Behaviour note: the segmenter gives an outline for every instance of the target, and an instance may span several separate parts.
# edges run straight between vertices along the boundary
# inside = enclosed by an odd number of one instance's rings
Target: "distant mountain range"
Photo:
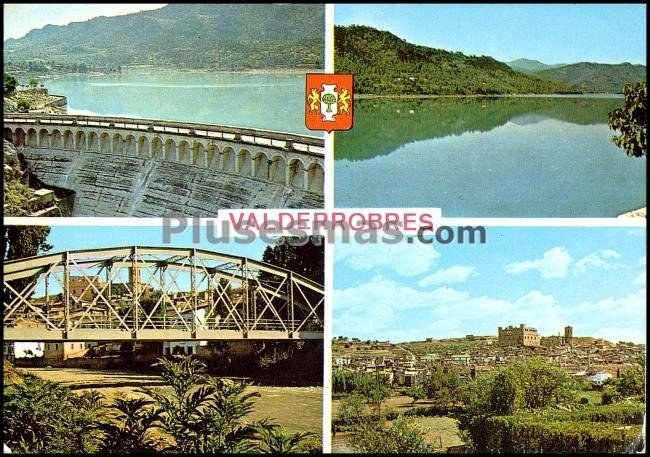
[[[564,93],[573,92],[567,84],[542,79],[516,71],[504,63],[487,56],[469,56],[459,52],[453,52],[411,44],[389,32],[375,29],[369,26],[335,26],[335,72],[349,72],[355,74],[355,88],[358,93],[375,94],[425,94],[446,95],[461,94]]]
[[[594,93],[621,93],[624,85],[630,82],[646,82],[646,67],[642,65],[634,65],[629,63],[613,64],[606,64],[586,62],[571,64],[564,64],[548,65],[536,60],[518,59],[507,63],[513,69],[544,79],[564,83],[581,92]]]
[[[519,59],[505,63],[488,56],[475,56],[412,44],[386,31],[382,31],[366,26],[335,26],[335,68],[337,72],[349,72],[355,74],[355,88],[358,93],[373,94],[402,94],[407,95],[429,94],[434,95],[578,93],[621,93],[624,85],[629,82],[646,82],[646,67],[642,65],[584,63],[548,65],[532,59]]]
[[[560,67],[565,64],[559,64],[551,65],[545,64],[537,60],[525,59],[526,58],[521,58],[505,63],[513,69],[524,73],[533,74],[538,71],[550,69]]]
[[[82,65],[91,69],[138,64],[192,68],[219,69],[286,68],[295,67],[322,68],[324,60],[324,5],[273,4],[170,4],[159,9],[112,17],[99,17],[62,26],[48,25],[41,29],[36,29],[19,39],[9,39],[4,42],[5,67],[31,62],[33,67],[42,63],[58,65]]]

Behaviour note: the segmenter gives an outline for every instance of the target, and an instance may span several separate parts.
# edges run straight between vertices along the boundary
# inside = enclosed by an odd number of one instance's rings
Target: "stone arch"
[[[236,171],[239,175],[246,176],[251,176],[252,168],[252,164],[251,153],[245,149],[241,149],[237,155],[237,166]]]
[[[64,149],[69,150],[74,150],[74,137],[73,133],[69,130],[65,130],[62,136],[62,144]]]
[[[113,136],[112,141],[112,153],[122,155],[124,152],[124,140],[120,134],[116,132]]]
[[[133,135],[129,134],[125,139],[124,148],[126,155],[133,157],[137,157],[137,146],[135,138]]]
[[[209,163],[206,150],[202,143],[198,142],[194,142],[192,149],[192,157],[191,164],[203,167],[208,167]]]
[[[258,152],[253,159],[253,163],[254,177],[260,179],[269,180],[270,174],[269,158],[266,154],[262,152]]]
[[[314,192],[323,193],[324,179],[324,171],[321,165],[315,162],[308,167],[307,173],[307,190]]]
[[[304,172],[306,168],[304,164],[301,159],[293,158],[289,163],[287,181],[287,185],[288,185],[297,189],[303,189],[305,186],[305,174]]]
[[[278,183],[285,184],[286,180],[287,164],[285,159],[281,155],[277,155],[272,157],[270,166],[269,171],[269,180],[273,182]]]
[[[110,154],[111,152],[111,141],[110,136],[107,132],[103,132],[100,136],[100,142],[99,140],[100,146],[100,153],[106,154]]]
[[[138,139],[137,146],[137,156],[141,158],[151,158],[150,151],[150,147],[148,138],[146,136],[142,136]]]
[[[163,144],[161,138],[157,137],[154,137],[151,142],[151,152],[150,157],[153,158],[161,157],[162,156],[163,148]]]
[[[21,128],[16,128],[14,131],[14,140],[13,142],[15,146],[24,146],[25,144],[25,138],[26,136],[25,131]]]
[[[99,141],[97,133],[93,131],[92,131],[88,134],[87,145],[87,150],[90,151],[98,152],[99,150]]]
[[[235,153],[232,147],[226,147],[223,149],[222,160],[222,170],[228,172],[236,172],[235,159]]]
[[[208,145],[206,153],[207,166],[211,168],[218,168],[220,164],[219,163],[218,157],[219,150],[217,146],[213,143]]]
[[[49,132],[45,129],[41,129],[39,132],[38,143],[40,148],[49,148],[50,144],[50,137]]]
[[[185,140],[181,140],[178,145],[178,153],[179,163],[186,164],[191,164],[191,152],[189,142]]]
[[[5,127],[4,130],[4,139],[8,141],[13,142],[13,138],[12,129],[8,127]]]
[[[75,143],[75,147],[74,149],[78,151],[82,151],[86,150],[86,136],[84,131],[80,130],[76,133]]]
[[[27,140],[26,145],[31,148],[36,148],[38,145],[38,136],[36,130],[32,128],[30,128],[27,133]]]
[[[165,141],[163,149],[164,151],[164,159],[167,160],[178,162],[178,152],[175,141],[170,138]]]
[[[62,136],[60,131],[56,129],[51,132],[50,137],[50,147],[56,149],[61,149],[62,147]]]

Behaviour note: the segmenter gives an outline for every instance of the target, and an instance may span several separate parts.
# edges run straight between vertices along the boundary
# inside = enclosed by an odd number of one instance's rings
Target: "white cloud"
[[[637,291],[621,297],[610,297],[594,302],[582,302],[575,309],[576,317],[573,322],[578,322],[578,316],[598,316],[597,321],[584,319],[581,322],[581,330],[578,332],[574,330],[574,334],[578,336],[591,336],[602,337],[612,341],[633,341],[639,343],[645,341],[646,337],[645,327],[646,315],[646,289],[642,288]]]
[[[458,336],[477,331],[487,334],[496,334],[497,327],[523,323],[537,326],[540,331],[554,334],[566,324],[566,312],[558,306],[554,297],[536,290],[532,290],[513,301],[492,298],[486,296],[472,297],[470,293],[449,287],[439,287],[426,292],[381,276],[376,276],[370,281],[360,285],[334,291],[334,313],[333,330],[336,335],[356,336],[363,338],[397,341],[413,340],[433,336],[437,338]]]
[[[335,262],[344,264],[351,269],[359,271],[381,269],[389,269],[401,276],[413,276],[429,272],[441,254],[429,246],[424,246],[420,244],[409,244],[405,243],[393,244],[386,244],[368,243],[364,244],[352,243],[340,243],[335,246]]]
[[[639,275],[635,278],[634,283],[634,284],[638,285],[642,285],[645,286],[646,284],[647,271],[645,270],[639,273]]]
[[[466,282],[470,277],[478,275],[474,266],[463,266],[457,265],[441,270],[435,272],[425,277],[418,282],[419,286],[424,287],[431,285],[450,284]]]
[[[555,278],[561,278],[566,277],[572,259],[565,247],[554,247],[544,253],[542,258],[534,259],[511,263],[505,266],[505,272],[509,274],[516,275],[531,270],[535,270],[539,272],[542,278],[546,279]]]
[[[589,267],[598,268],[609,270],[619,268],[623,265],[609,261],[612,259],[618,259],[622,257],[618,252],[610,249],[604,249],[592,253],[575,262],[574,269],[574,274],[584,273]]]
[[[638,263],[639,266],[646,267],[647,263],[645,254],[644,256],[641,256]]]

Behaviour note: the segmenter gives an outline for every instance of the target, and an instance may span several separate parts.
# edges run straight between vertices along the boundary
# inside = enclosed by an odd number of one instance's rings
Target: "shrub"
[[[18,110],[22,112],[27,111],[30,109],[30,104],[25,100],[19,100],[16,106]]]
[[[362,424],[366,421],[365,411],[365,399],[362,395],[353,394],[342,400],[339,410],[336,425],[348,426],[354,426]]]
[[[386,411],[384,416],[386,420],[394,420],[400,417],[400,413],[396,410],[394,409],[390,409]]]
[[[386,428],[377,423],[367,424],[355,433],[351,442],[352,446],[356,451],[366,453],[424,453],[433,452],[432,447],[424,441],[423,433],[415,426],[409,424],[403,420],[397,419],[392,423],[390,427]]]
[[[553,421],[541,420],[533,415],[516,415],[508,416],[475,417],[469,431],[475,450],[479,452],[504,453],[576,453],[580,452],[599,453],[623,452],[634,441],[641,429],[639,424],[623,430],[618,424],[584,421]]]
[[[102,434],[97,429],[101,415],[99,398],[96,393],[88,392],[82,395],[76,395],[59,384],[28,375],[21,378],[20,382],[5,384],[3,392],[3,442],[16,452],[35,453],[89,453],[96,452]]]

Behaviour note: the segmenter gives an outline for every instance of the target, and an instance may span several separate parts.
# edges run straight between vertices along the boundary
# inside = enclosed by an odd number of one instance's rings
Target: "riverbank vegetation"
[[[616,131],[620,131],[620,135],[613,136],[612,140],[616,145],[624,150],[629,157],[642,157],[646,155],[647,147],[646,127],[647,125],[647,86],[645,82],[641,84],[629,84],[625,86],[624,91],[625,101],[624,106],[616,109],[609,114],[608,124],[610,128]]]
[[[251,419],[260,393],[248,391],[243,383],[214,377],[206,374],[205,365],[189,356],[159,360],[160,377],[171,387],[167,390],[151,387],[138,388],[139,397],[117,397],[107,404],[97,392],[92,390],[77,394],[55,382],[44,380],[35,376],[19,374],[5,362],[3,396],[3,441],[15,452],[38,453],[121,453],[170,452],[174,453],[305,452],[320,451],[319,436],[304,432],[289,433],[270,418]]]

